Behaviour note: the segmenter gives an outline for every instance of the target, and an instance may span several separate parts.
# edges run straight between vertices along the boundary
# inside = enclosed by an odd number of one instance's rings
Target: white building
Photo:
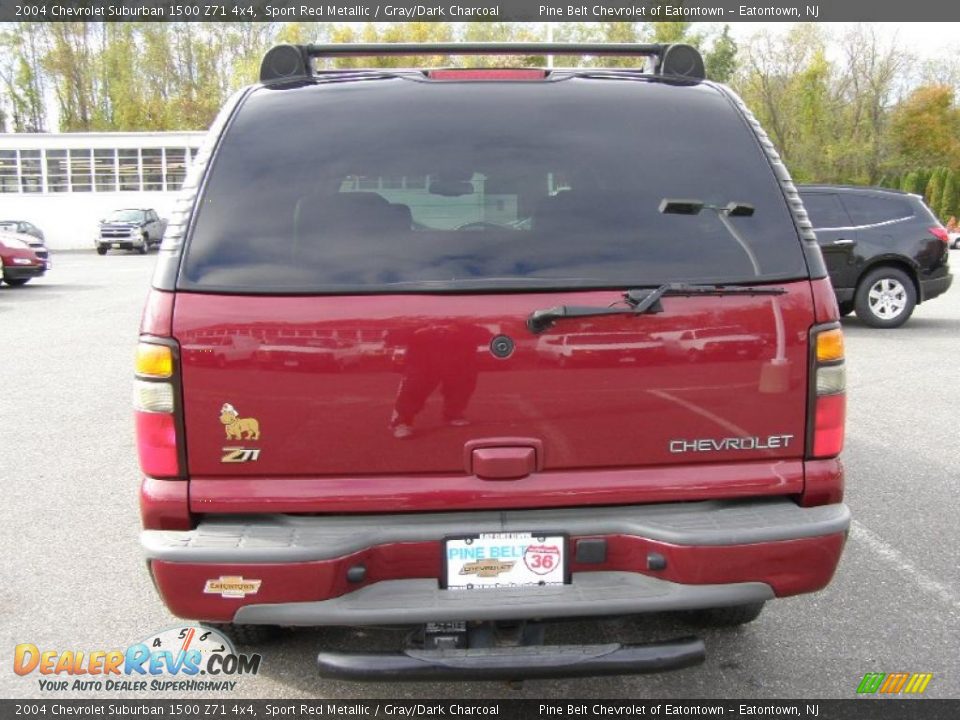
[[[111,210],[125,208],[154,208],[162,218],[166,217],[205,132],[132,132],[115,133],[0,134],[0,220],[26,220],[43,229],[50,249],[93,248],[99,220]]]

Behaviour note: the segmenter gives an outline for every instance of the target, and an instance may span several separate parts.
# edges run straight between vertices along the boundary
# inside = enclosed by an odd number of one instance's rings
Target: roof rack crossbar
[[[492,56],[496,55],[539,56],[551,55],[641,57],[656,58],[652,74],[676,76],[701,81],[705,76],[703,60],[699,52],[693,47],[683,44],[597,43],[542,43],[530,42],[508,43],[473,43],[351,43],[335,44],[279,45],[267,52],[261,65],[260,80],[264,82],[305,78],[312,75],[311,59],[318,58],[397,56],[412,56],[419,55]]]
[[[487,42],[451,43],[359,43],[337,44],[313,44],[304,46],[308,55],[315,58],[430,55],[587,55],[607,56],[660,57],[667,46],[662,44],[612,43],[583,43]]]

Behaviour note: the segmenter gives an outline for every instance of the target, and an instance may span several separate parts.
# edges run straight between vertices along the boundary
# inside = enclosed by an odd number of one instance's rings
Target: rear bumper
[[[271,516],[204,520],[194,531],[143,531],[141,540],[158,588],[169,608],[180,617],[218,622],[294,625],[412,624],[431,621],[504,620],[615,615],[736,605],[817,590],[828,584],[839,560],[851,515],[842,503],[803,509],[786,498],[551,510],[322,517]],[[469,533],[523,531],[561,529],[570,535],[571,583],[563,586],[476,591],[449,591],[439,588],[444,537]],[[207,590],[209,581],[243,577],[243,591],[229,596]],[[606,540],[603,554],[579,552],[581,539]]]
[[[3,265],[2,272],[3,277],[8,277],[15,280],[35,278],[43,275],[46,270],[46,262],[42,265],[32,266],[9,266]]]
[[[856,288],[834,288],[835,295],[838,303],[852,302],[856,291]]]
[[[330,600],[310,602],[247,605],[238,609],[233,619],[236,623],[292,626],[418,624],[430,622],[483,621],[611,616],[729,606],[769,600],[775,597],[771,587],[762,583],[734,583],[723,585],[683,585],[653,578],[636,572],[574,572],[570,584],[550,587],[472,591],[451,591],[439,589],[436,579],[382,581]]]
[[[108,239],[102,238],[97,240],[97,245],[100,247],[105,247],[111,249],[131,249],[138,248],[144,245],[144,241],[142,239],[134,240],[130,238],[126,238]]]
[[[952,284],[953,278],[952,273],[947,275],[933,279],[921,279],[920,283],[921,287],[921,300],[926,301],[936,297],[946,292]]]

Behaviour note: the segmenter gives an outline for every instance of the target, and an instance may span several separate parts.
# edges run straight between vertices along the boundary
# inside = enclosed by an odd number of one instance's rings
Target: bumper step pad
[[[574,573],[570,584],[535,588],[498,588],[492,603],[490,591],[444,590],[432,579],[420,579],[381,581],[342,596],[323,601],[276,604],[253,604],[240,607],[233,618],[236,624],[271,624],[285,626],[408,624],[438,622],[556,618],[627,614],[730,606],[773,599],[773,590],[764,583],[741,583],[726,585],[683,585],[635,573],[617,572]]]

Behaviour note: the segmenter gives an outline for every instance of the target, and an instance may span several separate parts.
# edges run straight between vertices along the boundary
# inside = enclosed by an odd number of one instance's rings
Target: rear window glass
[[[912,217],[913,213],[910,203],[903,199],[890,196],[874,196],[854,194],[842,195],[842,201],[848,212],[854,225],[869,225],[899,219]]]
[[[670,282],[752,282],[805,276],[806,270],[798,236],[773,173],[744,121],[715,89],[630,81],[577,79],[538,83],[436,83],[391,79],[277,90],[260,88],[247,100],[222,141],[204,191],[179,282],[179,287],[238,292],[378,292],[440,290],[623,287]],[[706,206],[696,216],[660,212],[663,199],[697,200]],[[753,216],[726,217],[722,209],[732,202],[752,205]]]

